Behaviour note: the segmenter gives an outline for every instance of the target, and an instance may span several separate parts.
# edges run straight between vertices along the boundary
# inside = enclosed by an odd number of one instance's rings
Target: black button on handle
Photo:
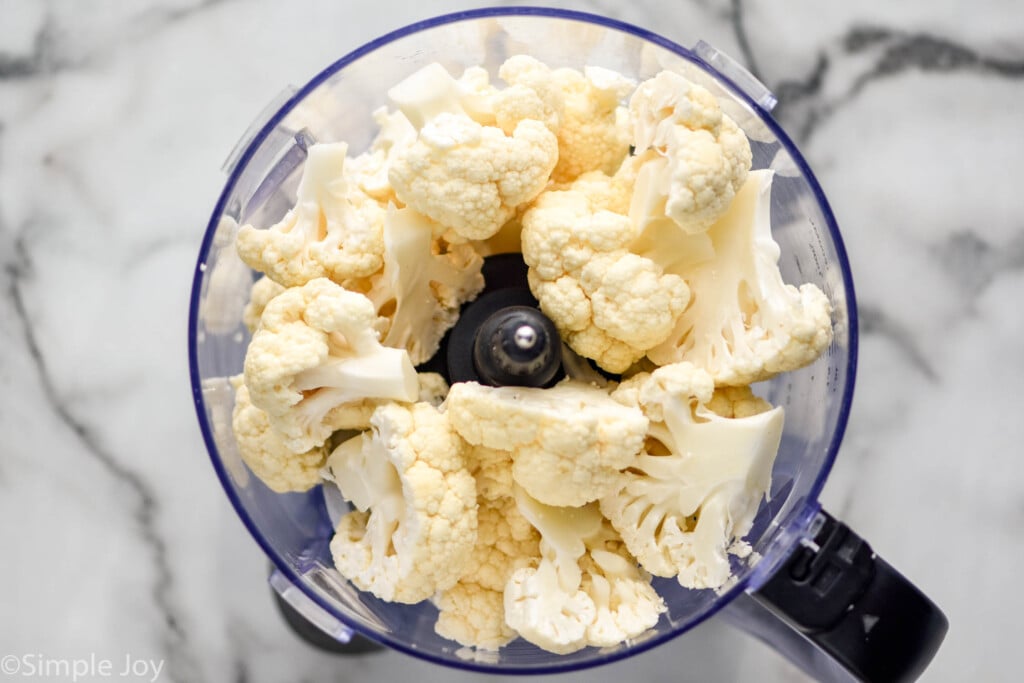
[[[901,683],[915,680],[932,660],[948,631],[948,620],[939,608],[913,584],[872,551],[869,544],[843,524],[821,510],[816,521],[819,528],[813,539],[807,539],[752,596],[792,628],[797,630],[859,680],[871,683]]]

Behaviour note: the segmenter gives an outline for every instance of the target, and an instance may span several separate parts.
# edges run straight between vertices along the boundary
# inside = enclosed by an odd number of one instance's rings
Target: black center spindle
[[[481,382],[495,386],[512,385],[538,387],[547,385],[560,369],[560,340],[557,331],[552,322],[537,309],[526,306],[512,306],[496,310],[480,326],[473,345],[473,362]]]

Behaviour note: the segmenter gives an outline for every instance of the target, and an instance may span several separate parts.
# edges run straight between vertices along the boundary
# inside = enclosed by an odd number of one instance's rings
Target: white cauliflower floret
[[[250,333],[254,333],[258,327],[263,311],[270,300],[284,291],[285,287],[266,276],[262,276],[253,283],[250,292],[249,300],[243,311],[243,321]]]
[[[516,209],[532,200],[545,187],[558,157],[558,145],[554,134],[539,120],[521,117],[532,112],[505,113],[502,120],[507,129],[498,127],[492,100],[497,92],[488,82],[484,69],[468,69],[461,80],[456,80],[439,64],[434,63],[419,70],[388,91],[389,97],[419,132],[416,142],[397,153],[390,168],[389,179],[399,200],[441,224],[451,233],[451,240],[482,240],[494,235],[515,213]]]
[[[300,453],[289,450],[280,436],[272,428],[267,414],[252,404],[241,376],[230,378],[235,391],[235,403],[232,415],[232,429],[242,460],[258,478],[272,490],[279,493],[306,491],[320,483],[320,471],[328,455],[325,447],[317,446]]]
[[[541,533],[540,551],[541,559],[537,567],[528,567],[515,570],[505,587],[504,600],[506,622],[528,641],[548,651],[558,654],[567,654],[587,646],[587,629],[596,619],[596,608],[593,601],[581,588],[583,577],[579,562],[587,550],[584,539],[595,535],[601,530],[602,518],[596,505],[556,508],[542,505],[521,491],[517,497],[520,510]]]
[[[539,558],[539,534],[522,514],[512,498],[486,500],[481,496],[479,500],[477,542],[472,554],[470,564],[459,583],[439,595],[435,600],[440,612],[435,628],[439,634],[465,645],[484,649],[495,650],[513,639],[517,634],[506,623],[504,614],[503,591],[514,570],[535,565]]]
[[[457,383],[451,388],[446,403],[446,411],[453,426],[466,441],[473,445],[508,451],[512,455],[512,478],[533,497],[550,505],[579,506],[611,492],[618,481],[618,471],[627,466],[641,449],[647,428],[646,419],[638,409],[621,405],[610,398],[606,391],[584,383],[567,380],[551,388],[491,387],[472,382]]]
[[[518,634],[506,623],[504,611],[504,597],[502,591],[488,589],[474,582],[461,582],[437,596],[434,601],[439,611],[434,631],[439,635],[455,641],[465,646],[494,651],[515,639]]]
[[[710,374],[686,362],[660,368],[651,374],[642,373],[621,384],[612,397],[630,406],[640,406],[651,420],[646,447],[624,473],[620,489],[600,500],[601,510],[622,537],[627,547],[647,571],[659,576],[673,576],[686,588],[718,588],[725,584],[731,573],[728,552],[750,529],[761,500],[768,492],[772,465],[780,443],[783,425],[782,407],[739,418],[721,417],[707,408],[715,389]]]
[[[741,418],[753,416],[771,410],[772,406],[768,401],[755,395],[750,386],[724,386],[716,388],[711,398],[705,405],[707,409],[722,417],[729,418]]]
[[[640,84],[632,95],[629,106],[633,125],[633,143],[639,155],[652,149],[655,153],[638,177],[634,200],[649,207],[660,205],[659,211],[646,210],[647,215],[667,215],[686,233],[699,233],[711,226],[727,209],[735,194],[746,180],[752,157],[748,140],[733,120],[723,113],[715,97],[707,90],[670,71],[663,71]]]
[[[438,373],[428,372],[418,372],[419,392],[418,401],[428,403],[436,407],[440,406],[446,397],[450,387],[444,377]]]
[[[465,70],[461,78],[456,80],[441,64],[435,62],[421,68],[387,91],[388,97],[410,123],[417,132],[442,113],[465,116],[483,125],[493,125],[495,120],[491,99],[497,91],[489,82],[487,71],[481,67],[471,67]]]
[[[471,470],[477,482],[478,494],[487,501],[493,501],[512,496],[514,489],[514,480],[512,474],[513,459],[510,451],[481,445],[476,445],[470,449],[469,460]]]
[[[336,429],[364,427],[370,401],[398,400],[410,402],[418,399],[419,387],[415,371],[406,351],[381,346],[376,329],[377,317],[372,303],[363,295],[348,291],[326,279],[319,278],[302,286],[288,289],[270,301],[263,312],[261,323],[248,348],[244,364],[245,382],[254,405],[266,411],[271,423],[291,450],[301,452],[322,444]]]
[[[475,483],[465,464],[464,445],[443,414],[427,403],[409,405],[389,404],[377,408],[371,419],[372,430],[344,442],[330,454],[327,466],[345,498],[357,508],[340,519],[330,547],[337,570],[359,588],[384,600],[414,604],[454,585],[467,569],[477,537],[477,509]]]
[[[715,252],[712,258],[679,268],[676,272],[689,283],[693,299],[666,340],[648,352],[648,358],[660,365],[687,360],[708,371],[718,385],[747,385],[812,363],[832,340],[831,309],[827,296],[817,287],[809,283],[797,288],[784,282],[778,264],[780,249],[771,236],[770,215],[771,171],[756,171],[751,173],[727,214],[707,231]],[[677,246],[670,242],[661,246],[667,250]]]
[[[365,194],[384,204],[395,201],[396,197],[388,179],[388,170],[399,151],[411,145],[416,140],[417,130],[400,111],[389,112],[386,107],[381,107],[372,112],[373,120],[381,128],[367,151],[348,160],[345,168],[346,174]]]
[[[538,565],[516,569],[505,587],[505,620],[528,641],[546,650],[559,654],[567,654],[587,646],[612,646],[639,635],[656,624],[666,605],[624,549],[621,541],[594,504],[581,507],[554,507],[543,505],[519,489],[516,493],[516,502],[521,512],[541,534],[540,557]]]
[[[236,241],[237,253],[247,265],[287,287],[298,286],[318,277],[328,277],[340,283],[352,278],[366,277],[380,269],[383,263],[383,235],[384,207],[358,189],[345,175],[347,143],[315,144],[310,147],[297,192],[296,204],[279,223],[263,231],[248,224],[239,230]]]
[[[416,143],[399,153],[390,169],[389,178],[399,199],[467,240],[482,240],[494,235],[514,214],[518,207],[532,200],[544,189],[558,156],[557,142],[554,136],[542,123],[532,120],[522,120],[509,136],[496,127],[483,126],[466,116],[442,112],[421,129]]]
[[[481,270],[484,261],[469,244],[452,245],[433,238],[436,225],[410,208],[396,209],[390,206],[385,223],[384,232],[385,253],[383,270],[371,279],[366,294],[373,302],[379,315],[387,321],[382,341],[387,346],[407,350],[414,365],[423,363],[435,354],[444,335],[457,321],[461,305],[474,299],[485,285]]]
[[[636,560],[628,552],[617,533],[607,520],[603,520],[601,534],[587,541],[588,555],[581,564],[583,571],[581,588],[595,604],[595,619],[587,628],[587,645],[599,647],[613,647],[655,626],[667,606],[650,583],[650,576],[638,568]]]
[[[530,287],[544,312],[556,326],[564,342],[580,355],[590,358],[609,372],[622,372],[669,336],[689,299],[689,288],[680,276],[665,273],[653,260],[629,252],[627,248],[635,235],[628,217],[602,208],[604,194],[588,195],[584,188],[590,185],[602,186],[588,177],[580,189],[544,192],[523,217],[522,252],[527,265]]]
[[[496,111],[501,112],[507,101],[521,103],[515,111],[521,116],[531,114],[531,118],[542,118],[558,138],[558,162],[552,173],[552,179],[558,182],[570,181],[588,171],[613,172],[627,155],[630,143],[629,113],[620,104],[636,86],[635,82],[613,71],[598,67],[585,67],[583,72],[568,68],[551,69],[536,59],[525,55],[510,57],[499,69],[499,76],[511,86],[500,93],[495,102]],[[536,101],[528,96],[529,92],[535,93],[542,106],[538,116]]]

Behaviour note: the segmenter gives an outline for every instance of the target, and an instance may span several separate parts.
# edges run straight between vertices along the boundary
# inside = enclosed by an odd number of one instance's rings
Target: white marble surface
[[[190,277],[201,235],[223,180],[219,164],[252,117],[287,83],[297,84],[367,39],[428,15],[470,6],[458,2],[212,0],[66,1],[0,0],[0,584],[0,654],[165,660],[161,681],[476,681],[483,676],[455,673],[394,653],[342,660],[314,653],[291,637],[275,613],[265,585],[265,563],[222,494],[201,441],[190,401],[185,336]],[[614,16],[688,44],[701,37],[752,66],[783,101],[776,115],[803,148],[831,200],[849,249],[862,311],[859,382],[849,431],[823,501],[941,604],[953,624],[948,638],[924,681],[1019,681],[1015,668],[1024,599],[1016,588],[1024,557],[1024,432],[1020,383],[1024,376],[1024,200],[1017,163],[1024,155],[1018,124],[1024,104],[1024,11],[1014,0],[831,3],[705,0],[558,3]],[[806,679],[772,651],[721,624],[709,623],[667,646],[604,669],[557,677],[557,681],[800,681]]]

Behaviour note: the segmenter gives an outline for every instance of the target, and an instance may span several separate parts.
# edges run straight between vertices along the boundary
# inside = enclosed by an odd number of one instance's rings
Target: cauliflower
[[[745,418],[771,410],[772,406],[769,402],[753,394],[751,387],[747,386],[724,386],[715,389],[711,399],[704,405],[707,409],[722,417],[729,418]]]
[[[491,387],[472,382],[455,383],[447,396],[446,411],[454,428],[469,444],[511,452],[513,479],[533,497],[549,505],[578,506],[610,493],[618,481],[619,470],[627,466],[641,449],[647,428],[647,421],[638,408],[624,406],[611,399],[605,390],[568,379],[549,389],[514,387]]]
[[[582,575],[581,588],[595,604],[595,618],[587,629],[587,645],[599,647],[612,647],[639,635],[656,625],[662,613],[666,611],[665,603],[652,586],[649,575],[638,568],[636,561],[628,552],[617,533],[607,520],[603,520],[601,531],[596,537],[586,540],[590,555],[581,561]]]
[[[250,333],[255,333],[259,325],[262,314],[268,302],[287,288],[266,276],[262,276],[254,282],[251,288],[248,302],[245,306],[243,313],[243,321]]]
[[[296,205],[280,222],[266,230],[259,230],[248,224],[238,231],[236,246],[239,255],[246,264],[286,287],[299,286],[315,278],[328,277],[341,284],[349,279],[370,276],[382,267],[384,246],[383,235],[384,208],[352,184],[345,176],[347,143],[315,144],[310,147],[297,192]]]
[[[540,533],[540,562],[536,565],[514,570],[505,588],[505,620],[528,641],[550,652],[567,654],[589,645],[601,647],[616,645],[653,627],[666,609],[664,603],[622,547],[621,541],[601,515],[596,504],[579,507],[550,507],[538,502],[519,488],[515,499],[521,512]]]
[[[514,490],[514,480],[512,474],[512,455],[510,451],[480,445],[471,448],[469,457],[470,467],[477,483],[478,494],[487,501],[493,501],[511,496]]]
[[[499,69],[499,76],[511,85],[496,97],[495,108],[500,112],[507,101],[521,102],[519,114],[537,118],[535,101],[527,95],[533,92],[543,105],[540,116],[557,135],[558,147],[558,162],[551,174],[555,182],[569,182],[587,171],[613,172],[628,154],[630,142],[629,112],[620,104],[636,86],[635,82],[613,71],[598,67],[585,67],[583,73],[571,68],[551,69],[536,59],[525,55],[510,57]]]
[[[460,582],[451,588],[439,594],[434,601],[439,611],[434,631],[441,636],[455,641],[463,645],[484,650],[497,650],[516,638],[517,633],[506,623],[504,611],[504,597],[502,591],[488,589],[475,582]]]
[[[455,586],[441,593],[435,600],[440,612],[435,628],[439,634],[465,645],[494,650],[512,640],[516,634],[505,622],[503,596],[505,586],[514,571],[523,567],[533,566],[539,558],[539,534],[519,510],[513,498],[489,500],[479,496],[477,543],[472,552],[470,564],[463,577]]]
[[[725,212],[734,196],[746,179],[752,160],[751,150],[746,136],[733,120],[723,113],[715,97],[707,90],[670,71],[663,71],[636,87],[629,104],[633,127],[633,144],[639,154],[652,149],[655,153],[637,179],[634,201],[663,206],[661,211],[648,211],[650,215],[667,215],[686,233],[698,233],[707,229]]]
[[[371,419],[371,430],[344,442],[332,452],[326,464],[344,496],[356,508],[340,519],[330,548],[337,570],[357,587],[385,600],[404,603],[416,603],[454,585],[467,569],[477,537],[477,509],[475,483],[465,464],[464,446],[442,413],[425,402],[406,406],[393,403],[378,407]]]
[[[687,360],[709,371],[717,385],[747,385],[812,363],[832,340],[831,309],[827,296],[813,284],[805,284],[798,288],[784,283],[778,265],[780,250],[770,233],[771,171],[754,171],[744,185],[729,211],[707,232],[713,244],[714,258],[679,269],[678,273],[689,283],[694,301],[678,319],[672,334],[648,352],[648,357],[659,366]],[[666,250],[676,247],[670,242],[661,247]]]
[[[410,123],[416,131],[422,130],[432,119],[443,113],[465,116],[483,125],[494,125],[495,118],[491,101],[497,90],[490,85],[487,71],[481,67],[471,67],[465,70],[461,78],[456,80],[441,64],[435,62],[427,65],[410,75],[387,91],[388,97]]]
[[[480,92],[480,86],[467,98],[465,88],[436,63],[417,72],[390,90],[389,96],[418,130],[417,140],[410,146],[397,150],[389,171],[389,179],[399,200],[441,224],[463,240],[482,240],[494,235],[515,213],[517,208],[532,200],[543,190],[558,159],[558,144],[555,135],[539,120],[521,118],[509,132],[474,119],[490,120],[488,92]]]
[[[419,389],[418,401],[428,403],[436,407],[441,405],[446,397],[449,390],[449,385],[442,375],[438,373],[428,372],[421,372],[416,376],[418,377]]]
[[[272,428],[266,413],[252,404],[241,376],[230,378],[235,391],[235,404],[232,415],[232,428],[241,458],[257,477],[272,490],[279,493],[306,491],[320,483],[320,470],[327,458],[327,450],[322,446],[317,446],[299,454],[289,450],[280,436]]]
[[[396,197],[388,179],[388,170],[399,151],[409,146],[416,140],[417,130],[400,111],[390,111],[385,107],[381,107],[372,112],[373,120],[380,128],[368,151],[349,159],[346,165],[346,175],[367,195],[384,204],[395,201]]]
[[[383,271],[370,280],[369,290],[365,293],[373,302],[378,313],[387,321],[382,342],[387,346],[407,350],[414,365],[423,363],[435,354],[446,331],[457,322],[461,304],[474,299],[485,285],[481,270],[484,261],[469,244],[452,245],[433,239],[434,224],[410,208],[396,209],[390,206],[384,228],[385,255]]]
[[[261,323],[248,348],[244,363],[245,382],[253,404],[267,412],[271,424],[291,450],[301,452],[322,444],[336,429],[365,427],[372,400],[416,401],[420,385],[407,351],[380,346],[376,329],[377,317],[372,303],[363,295],[348,291],[324,278],[318,278],[302,286],[288,289],[270,301],[263,312]]]
[[[647,446],[624,471],[619,489],[601,499],[600,507],[644,569],[657,576],[675,576],[681,585],[690,588],[719,588],[730,578],[729,549],[749,531],[760,502],[768,490],[772,465],[781,439],[784,415],[781,407],[739,418],[725,418],[707,409],[715,388],[711,375],[686,361],[634,376],[614,390],[613,397],[627,405],[641,407],[650,420]],[[743,397],[746,406],[754,401]]]
[[[611,372],[622,372],[669,336],[689,300],[689,289],[681,277],[664,273],[654,261],[627,251],[635,233],[628,217],[601,208],[601,195],[591,196],[574,185],[570,190],[544,192],[523,218],[522,253],[527,264],[530,287],[545,314],[554,322],[562,338],[573,350]]]

